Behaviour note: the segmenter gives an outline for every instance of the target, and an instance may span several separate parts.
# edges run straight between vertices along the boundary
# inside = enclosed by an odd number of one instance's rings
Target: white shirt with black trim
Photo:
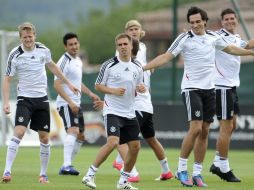
[[[10,53],[7,61],[6,76],[11,76],[18,75],[17,95],[19,96],[30,97],[34,98],[46,96],[47,94],[47,78],[45,66],[48,63],[52,62],[51,54],[50,50],[42,44],[36,41],[35,48],[31,51],[25,51],[22,44],[14,48]]]
[[[76,87],[81,91],[82,79],[82,68],[83,64],[81,59],[78,56],[75,58],[70,55],[67,52],[63,54],[57,63],[57,65],[63,73],[66,78]],[[80,105],[81,101],[81,96],[73,93],[66,84],[62,84],[65,92],[72,100],[74,102],[78,105]],[[56,101],[56,106],[59,107],[69,104],[59,95],[58,94]],[[58,79],[55,75],[55,80]]]
[[[141,65],[135,60],[131,60],[127,62],[123,62],[116,56],[103,63],[98,76],[95,84],[105,85],[110,88],[119,88],[121,87],[126,89],[126,90],[123,96],[118,96],[111,94],[105,94],[104,101],[103,115],[112,114],[128,118],[135,118],[134,101],[136,93],[136,86],[143,83],[143,73]]]
[[[216,50],[216,61],[215,80],[214,78],[215,85],[225,86],[230,87],[234,87],[234,86],[238,87],[240,85],[240,81],[239,77],[241,60],[240,56],[232,55],[219,50]],[[228,44],[232,44],[238,47],[240,47],[245,48],[248,42],[241,39],[239,35],[240,34],[233,34],[227,31],[227,30],[223,28],[216,32],[216,33],[223,37],[227,42]]]
[[[153,107],[151,99],[150,88],[150,77],[151,73],[150,70],[146,70],[148,71],[144,71],[143,76],[144,76],[143,80],[144,84],[146,87],[146,92],[144,93],[137,93],[135,100],[134,108],[136,109],[134,110],[147,112],[153,114]],[[147,64],[146,53],[147,49],[145,44],[141,42],[139,42],[139,50],[137,54],[136,59],[137,60],[141,63],[142,66],[144,66]]]
[[[228,44],[219,35],[214,32],[210,31],[206,31],[205,35],[195,35],[193,31],[188,31],[188,32],[180,34],[172,44],[167,51],[172,53],[175,57],[180,53],[182,53],[184,60],[184,72],[181,87],[182,91],[189,88],[206,89],[210,89],[214,88],[213,76],[214,72],[215,62],[215,48],[221,50],[225,48]]]
[[[150,88],[150,77],[151,73],[150,70],[148,70],[143,72],[143,82],[146,87],[146,92],[144,93],[138,93],[137,91],[137,97],[136,95],[135,100],[134,109],[138,111],[142,111],[153,114],[153,107],[151,99]],[[139,42],[139,50],[135,59],[139,61],[143,67],[144,66],[147,64],[146,54],[147,50],[145,43]],[[119,54],[119,53],[117,50],[116,53],[117,57]]]

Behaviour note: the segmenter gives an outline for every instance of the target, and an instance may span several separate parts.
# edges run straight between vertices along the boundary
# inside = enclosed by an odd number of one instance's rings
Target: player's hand
[[[145,93],[146,92],[146,88],[144,84],[141,84],[136,86],[136,91],[140,93]]]
[[[10,105],[8,104],[4,104],[3,109],[4,113],[6,114],[10,114],[11,113],[10,110]]]
[[[81,93],[80,90],[78,88],[71,84],[68,84],[69,89],[73,92],[74,92],[74,95],[75,93],[78,97]]]
[[[92,94],[91,92],[90,97],[93,101],[100,101],[100,97],[97,95],[93,93]]]
[[[104,105],[104,101],[100,100],[95,100],[93,103],[93,108],[98,111],[102,110]]]
[[[126,90],[125,88],[116,88],[115,87],[114,92],[113,94],[119,96],[123,96]]]

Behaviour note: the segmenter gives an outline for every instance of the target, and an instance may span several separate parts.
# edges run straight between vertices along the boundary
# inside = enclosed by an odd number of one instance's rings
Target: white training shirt
[[[77,55],[76,59],[66,52],[66,53],[63,54],[57,63],[57,65],[63,73],[68,80],[81,91],[82,79],[82,67],[83,65],[81,60]],[[63,84],[63,88],[65,92],[72,100],[74,102],[79,106],[81,102],[81,96],[79,95],[74,94],[64,82]],[[56,101],[56,106],[59,107],[69,104],[59,95],[58,94]],[[55,80],[59,79],[56,76],[55,75]]]
[[[218,50],[216,50],[216,62],[215,77],[214,81],[216,85],[228,87],[232,87],[236,86],[237,88],[240,84],[240,80],[239,77],[241,60],[240,56],[232,55],[222,51]],[[216,32],[226,40],[228,44],[232,44],[238,47],[246,48],[247,42],[241,39],[239,35],[237,34],[232,34],[225,29],[223,28],[220,30]]]
[[[188,32],[180,34],[172,44],[167,51],[172,53],[175,57],[180,53],[182,53],[184,58],[184,72],[181,86],[182,92],[186,89],[210,89],[214,88],[213,78],[215,62],[215,48],[221,50],[225,48],[228,44],[219,35],[214,32],[210,31],[206,31],[205,35],[195,35],[193,31],[188,31]]]
[[[134,108],[136,109],[134,110],[147,112],[153,114],[153,107],[151,99],[150,88],[150,77],[151,73],[150,70],[146,70],[148,71],[144,71],[143,76],[144,77],[143,80],[144,84],[146,87],[146,92],[144,93],[137,93],[135,100]],[[137,54],[136,59],[137,60],[141,63],[142,66],[144,66],[147,64],[146,55],[146,51],[147,51],[145,43],[139,42],[139,50]]]
[[[14,48],[10,53],[7,61],[6,76],[14,76],[16,73],[18,77],[17,94],[19,96],[30,97],[34,98],[46,96],[47,94],[47,77],[45,67],[46,64],[52,62],[51,54],[50,50],[42,44],[36,41],[35,48],[31,51],[25,51],[22,44]]]
[[[143,76],[143,72],[140,64],[135,60],[131,60],[128,62],[123,62],[116,56],[103,63],[98,76],[95,84],[105,85],[110,88],[119,88],[121,87],[126,89],[126,90],[123,96],[118,96],[111,94],[105,94],[104,100],[103,115],[112,114],[128,118],[135,118],[134,101],[135,95],[137,85],[142,84]]]
[[[146,87],[146,92],[144,93],[138,93],[137,91],[137,97],[136,95],[135,100],[134,109],[138,111],[142,111],[147,112],[153,114],[153,107],[151,99],[150,88],[150,77],[151,73],[150,70],[148,70],[143,72],[143,82]],[[139,61],[140,62],[142,66],[145,66],[147,64],[146,53],[147,49],[145,44],[141,42],[139,42],[139,50],[135,59]],[[118,56],[119,55],[118,51],[116,51],[116,55]]]

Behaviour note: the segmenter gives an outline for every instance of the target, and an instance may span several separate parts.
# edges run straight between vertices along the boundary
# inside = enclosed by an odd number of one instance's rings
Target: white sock
[[[45,144],[41,143],[40,146],[40,155],[41,167],[40,176],[42,175],[46,175],[46,173],[49,161],[50,155],[50,144]]]
[[[98,170],[98,168],[94,167],[96,166],[91,165],[88,170],[86,174],[86,176],[94,176]]]
[[[136,168],[135,165],[129,174],[131,177],[135,177],[139,175],[139,173]]]
[[[220,163],[219,165],[220,157],[218,150],[217,152],[216,150],[214,159],[213,164],[217,167],[219,167]]]
[[[64,142],[64,161],[63,166],[65,167],[70,166],[72,162],[71,163],[72,154],[74,147],[75,142],[77,138],[75,135],[71,134],[67,134],[67,135]]]
[[[177,171],[179,172],[183,171],[187,171],[187,165],[188,159],[186,159],[179,157],[178,167]]]
[[[167,158],[162,159],[164,160],[159,160],[161,167],[162,173],[168,173],[170,170],[168,164]]]
[[[12,165],[16,157],[21,139],[17,138],[18,137],[13,136],[10,141],[7,149],[6,159],[6,163],[4,173],[8,171],[8,172],[12,173],[11,172]]]
[[[226,173],[230,171],[229,162],[227,158],[221,158],[220,161],[220,168],[221,172]]]
[[[115,160],[116,160],[116,162],[120,164],[124,162],[119,152],[118,152],[117,156]]]
[[[130,173],[123,171],[121,171],[120,174],[120,178],[118,183],[120,184],[124,184],[124,183],[128,182],[128,177],[130,177]]]
[[[74,146],[71,157],[71,163],[72,163],[75,157],[78,153],[79,152],[82,145],[84,141],[76,140]]]
[[[196,176],[201,175],[202,169],[202,163],[198,163],[196,161],[193,165],[193,172],[192,176]]]

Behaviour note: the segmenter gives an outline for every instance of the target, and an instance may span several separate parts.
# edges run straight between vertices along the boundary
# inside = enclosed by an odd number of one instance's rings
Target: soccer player
[[[36,36],[36,30],[33,24],[26,22],[18,27],[21,43],[21,44],[13,49],[10,53],[7,62],[6,74],[4,78],[3,87],[3,110],[6,114],[10,114],[9,94],[10,82],[14,75],[16,74],[18,78],[17,93],[18,93],[16,110],[14,134],[8,145],[6,159],[6,163],[3,176],[2,181],[7,183],[11,181],[11,168],[17,154],[20,143],[27,129],[28,124],[30,123],[30,129],[38,132],[40,143],[40,154],[41,168],[39,178],[39,183],[49,183],[46,173],[50,155],[49,135],[50,127],[50,120],[49,101],[47,95],[47,77],[45,68],[45,64],[50,71],[58,77],[65,83],[72,93],[78,94],[79,90],[70,83],[64,76],[52,60],[50,50],[42,44],[38,42],[35,42]]]
[[[136,116],[139,122],[141,134],[152,149],[155,155],[160,163],[162,172],[157,180],[167,180],[172,178],[173,176],[172,172],[170,171],[164,149],[160,143],[155,136],[155,132],[153,124],[153,106],[151,101],[150,86],[150,79],[151,71],[149,70],[144,72],[144,83],[147,89],[146,93],[137,93],[137,96],[135,98],[135,102],[134,106],[135,108]],[[136,20],[129,20],[125,26],[125,32],[129,35],[134,39],[138,40],[139,44],[139,49],[135,57],[144,67],[147,63],[146,56],[146,45],[140,41],[145,35],[145,31],[143,31],[140,23]],[[135,166],[134,167],[131,173],[131,177],[129,178],[129,182],[139,182],[140,178]],[[117,157],[112,166],[119,170],[121,169],[123,162],[120,154],[118,153]],[[118,148],[122,155],[125,155],[128,147],[125,143]]]
[[[215,48],[234,55],[254,55],[254,51],[243,49],[226,43],[223,38],[214,32],[206,31],[206,24],[208,20],[207,12],[197,7],[191,7],[188,11],[187,16],[187,20],[190,24],[191,30],[180,34],[170,47],[164,54],[160,55],[154,59],[143,68],[145,70],[154,68],[164,64],[171,60],[180,53],[183,53],[184,63],[184,70],[181,87],[183,100],[187,113],[189,125],[188,131],[182,142],[181,151],[178,164],[177,177],[184,186],[193,186],[193,184],[199,187],[204,187],[208,186],[205,184],[201,175],[202,169],[202,165],[207,147],[209,127],[215,113],[215,95],[213,79],[215,63]],[[187,170],[187,160],[193,148],[194,150],[194,160],[195,162],[193,166],[192,180],[189,178]]]
[[[59,175],[79,175],[79,171],[78,171],[72,166],[72,162],[75,156],[79,151],[84,141],[84,123],[83,112],[80,106],[81,100],[81,96],[77,96],[70,91],[68,87],[64,84],[62,82],[59,78],[55,77],[54,85],[56,90],[58,94],[56,101],[57,109],[63,121],[67,134],[66,138],[64,140],[64,162],[62,166],[59,171]],[[63,38],[63,42],[66,52],[62,55],[57,64],[59,68],[63,73],[67,79],[73,83],[82,92],[88,95],[93,101],[101,99],[89,89],[88,89],[86,85],[82,83],[82,68],[83,64],[79,56],[80,45],[79,40],[77,35],[73,33],[66,33]]]
[[[228,182],[240,182],[241,180],[235,176],[230,168],[228,159],[228,155],[230,140],[232,133],[236,127],[237,120],[237,116],[240,112],[237,92],[237,88],[240,84],[239,74],[241,61],[239,56],[231,55],[219,50],[216,50],[216,69],[215,78],[216,100],[216,114],[220,124],[220,128],[219,135],[217,141],[216,153],[213,164],[210,168],[211,172],[217,175],[222,179]],[[254,48],[254,40],[246,41],[242,40],[238,34],[236,33],[236,29],[238,24],[238,20],[235,13],[232,9],[228,8],[221,11],[221,20],[222,28],[217,33],[221,36],[230,44],[240,47],[248,49]]]
[[[131,59],[132,43],[132,38],[128,35],[123,33],[116,36],[115,40],[116,48],[120,55],[112,58],[103,63],[95,84],[96,90],[105,93],[103,111],[105,125],[107,132],[107,142],[99,151],[93,163],[89,168],[85,176],[83,177],[82,182],[87,186],[94,189],[96,185],[94,181],[95,175],[99,167],[107,158],[112,151],[116,148],[119,143],[121,144],[128,143],[128,150],[124,164],[124,168],[120,173],[120,178],[117,184],[117,189],[139,189],[132,186],[128,181],[129,173],[135,164],[140,147],[140,143],[138,135],[140,131],[134,108],[134,100],[136,92],[144,93],[146,89],[143,83],[143,73],[141,65],[135,60]]]

